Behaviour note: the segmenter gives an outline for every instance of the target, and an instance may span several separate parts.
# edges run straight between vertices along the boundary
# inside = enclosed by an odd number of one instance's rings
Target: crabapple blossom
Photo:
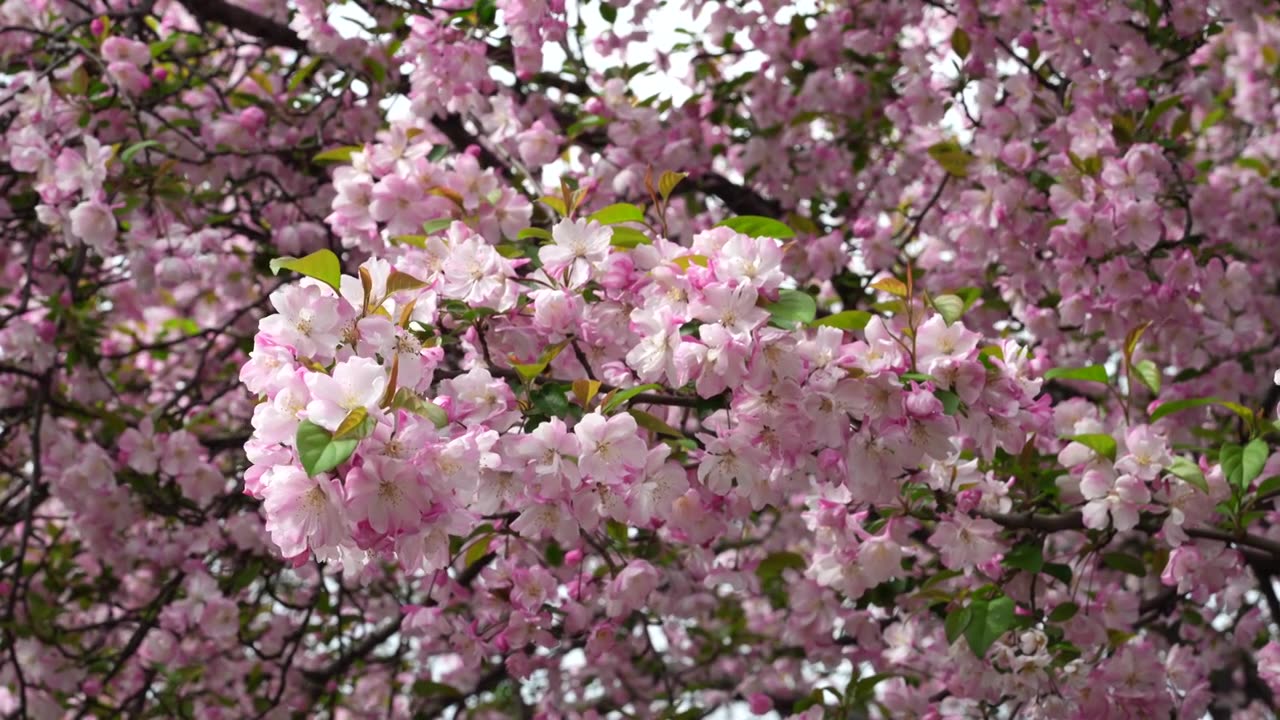
[[[4,69],[0,288],[0,712],[13,717],[546,717],[738,715],[897,717],[1272,717],[1276,710],[1280,372],[1280,224],[1277,213],[1280,20],[1258,0],[767,3],[602,2],[361,3],[357,18],[341,2],[52,1],[0,5]],[[700,28],[674,41],[652,27]]]

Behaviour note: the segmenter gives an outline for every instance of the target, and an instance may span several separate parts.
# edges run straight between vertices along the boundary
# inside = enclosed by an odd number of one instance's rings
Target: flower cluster
[[[804,717],[1272,717],[1280,688],[1280,452],[1280,347],[1279,19],[1263,0],[751,2],[250,2],[50,0],[0,4],[0,182],[0,276],[0,713],[28,717],[680,717],[719,711]]]

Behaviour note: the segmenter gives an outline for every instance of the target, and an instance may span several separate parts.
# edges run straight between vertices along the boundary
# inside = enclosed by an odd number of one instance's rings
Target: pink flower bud
[[[773,708],[773,700],[766,694],[757,692],[752,694],[748,699],[750,711],[756,715],[762,715],[770,712]]]
[[[247,131],[254,132],[265,126],[267,119],[265,112],[260,108],[256,106],[251,106],[241,111],[238,120],[241,127]]]
[[[957,510],[967,514],[972,512],[979,504],[983,496],[982,490],[973,488],[959,492],[956,498]]]

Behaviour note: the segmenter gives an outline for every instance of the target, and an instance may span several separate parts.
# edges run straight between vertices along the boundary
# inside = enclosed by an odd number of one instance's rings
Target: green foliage
[[[390,404],[389,409],[403,409],[430,420],[438,428],[444,428],[449,422],[446,411],[442,407],[419,396],[412,389],[402,387],[397,390]]]
[[[717,227],[727,227],[737,232],[750,237],[767,237],[779,239],[789,239],[795,237],[795,231],[785,224],[777,220],[760,216],[745,215],[727,219],[717,224]]]
[[[1117,449],[1118,449],[1116,440],[1110,435],[1098,433],[1100,434],[1083,434],[1070,437],[1069,439],[1090,448],[1099,455],[1113,461],[1116,459]]]
[[[931,298],[931,303],[936,311],[940,314],[945,322],[949,325],[960,319],[964,312],[966,307],[965,301],[957,295],[949,294],[944,294]]]
[[[350,458],[358,445],[359,439],[335,439],[329,431],[307,419],[299,424],[296,437],[296,446],[300,461],[309,477],[331,471]]]
[[[815,327],[828,326],[848,331],[863,330],[873,316],[871,313],[858,310],[847,310],[835,314],[816,319],[810,324]]]
[[[614,203],[589,215],[588,219],[607,225],[611,225],[626,222],[645,223],[644,211],[636,205],[628,203]]]
[[[1161,404],[1151,412],[1150,418],[1153,423],[1171,414],[1194,408],[1216,405],[1230,409],[1251,425],[1254,421],[1252,410],[1233,402],[1211,397],[1203,397],[1178,400]]]
[[[968,176],[968,168],[975,157],[967,151],[955,140],[946,140],[930,146],[926,152],[951,176],[963,178]]]
[[[1047,380],[1065,380],[1100,383],[1106,384],[1110,381],[1105,367],[1100,364],[1077,368],[1053,368],[1045,372],[1043,377]]]
[[[775,302],[766,304],[765,309],[769,312],[772,322],[777,326],[790,329],[798,325],[806,325],[813,322],[816,314],[816,302],[812,296],[802,291],[784,289],[779,291],[779,299]]]
[[[1102,554],[1101,558],[1104,565],[1110,568],[1132,575],[1139,577],[1145,577],[1147,573],[1146,566],[1142,559],[1130,554],[1118,552],[1111,552]]]
[[[944,629],[949,642],[954,642],[962,633],[974,655],[984,657],[992,645],[1007,632],[1015,627],[1016,623],[1013,600],[1006,596],[1000,595],[991,599],[973,599],[968,606],[954,610],[945,620]]]
[[[1266,442],[1261,439],[1255,439],[1244,446],[1234,443],[1224,443],[1219,452],[1219,459],[1226,479],[1229,485],[1243,492],[1261,473],[1270,453]]]
[[[341,268],[339,259],[331,250],[323,249],[312,253],[302,258],[282,257],[271,261],[270,268],[273,274],[277,274],[283,269],[291,270],[323,282],[331,287],[337,292],[340,288]]]
[[[643,393],[648,392],[658,391],[662,389],[661,385],[651,383],[633,387],[623,390],[618,390],[611,394],[603,405],[602,410],[606,415],[633,398]]]
[[[1191,484],[1206,494],[1209,494],[1209,487],[1201,469],[1197,464],[1183,457],[1175,457],[1167,469],[1169,473]]]

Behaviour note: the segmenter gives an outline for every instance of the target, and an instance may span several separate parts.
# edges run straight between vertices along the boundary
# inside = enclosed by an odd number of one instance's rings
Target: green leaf
[[[1048,618],[1049,622],[1055,622],[1059,623],[1064,622],[1072,618],[1079,611],[1079,606],[1072,602],[1065,602],[1058,605],[1049,613]]]
[[[539,198],[540,201],[555,211],[561,216],[567,216],[568,212],[568,208],[566,207],[563,199],[559,197],[549,195]]]
[[[447,144],[439,144],[437,145],[433,145],[427,156],[429,161],[434,162],[439,162],[452,152],[452,147]]]
[[[652,239],[642,231],[637,229],[625,226],[613,226],[612,230],[611,245],[615,247],[630,249],[642,245],[652,244]]]
[[[864,329],[873,316],[871,313],[859,310],[848,310],[814,320],[811,325],[815,327],[826,326],[834,327],[848,331],[854,331]]]
[[[857,679],[856,682],[851,681],[852,688],[851,692],[847,690],[846,694],[855,705],[863,705],[870,701],[874,696],[875,687],[884,680],[896,676],[886,673],[879,673],[863,678]]]
[[[644,211],[636,205],[628,203],[615,203],[601,209],[588,216],[588,220],[594,220],[604,225],[611,225],[626,222],[645,223]]]
[[[969,36],[961,27],[956,27],[951,36],[951,46],[958,56],[962,59],[966,59],[971,49],[971,41]]]
[[[971,604],[973,616],[964,633],[970,647],[976,656],[983,658],[993,643],[1015,626],[1014,601],[1005,595],[989,601],[978,601]]]
[[[906,386],[909,380],[919,383],[937,381],[932,376],[924,373],[916,372],[902,372],[899,376]]]
[[[597,115],[587,115],[569,126],[566,130],[566,135],[571,139],[576,137],[588,129],[605,125],[609,122],[608,119]]]
[[[1045,380],[1069,380],[1101,383],[1106,384],[1110,381],[1105,367],[1101,365],[1092,365],[1087,367],[1073,368],[1053,368],[1045,372],[1043,376]]]
[[[967,176],[969,164],[974,160],[974,156],[969,153],[956,140],[947,140],[930,146],[927,150],[928,154],[950,175],[963,178]]]
[[[413,276],[398,270],[392,270],[386,282],[386,291],[388,295],[403,291],[414,290],[421,289],[427,287],[427,283]]]
[[[298,427],[295,443],[300,461],[309,478],[333,470],[347,460],[354,453],[359,441],[355,439],[335,440],[326,429],[308,420],[303,420]]]
[[[1068,439],[1072,441],[1077,442],[1091,449],[1100,456],[1105,457],[1113,462],[1116,458],[1117,450],[1117,442],[1112,436],[1105,434],[1097,433],[1099,434],[1083,434],[1069,437]]]
[[[1220,122],[1226,115],[1226,109],[1222,107],[1218,107],[1206,114],[1203,119],[1201,124],[1200,131],[1203,132],[1211,128]]]
[[[33,624],[42,629],[52,624],[58,614],[58,605],[51,603],[39,592],[25,593],[29,615]]]
[[[648,392],[656,390],[661,390],[663,386],[656,384],[646,384],[634,387],[612,393],[607,402],[602,408],[602,411],[607,414],[629,400],[642,393]]]
[[[402,386],[396,392],[389,407],[394,410],[402,409],[430,420],[438,429],[443,428],[449,423],[448,416],[445,410],[435,403],[426,400],[419,396],[412,390]]]
[[[965,301],[956,295],[950,294],[944,294],[932,298],[931,301],[933,306],[943,318],[946,324],[950,325],[956,321],[963,315],[965,308]]]
[[[672,259],[671,262],[683,270],[688,270],[690,265],[697,265],[701,267],[708,267],[709,263],[709,259],[705,256],[693,254],[685,255]]]
[[[869,284],[869,288],[882,291],[895,296],[903,298],[907,298],[908,290],[906,284],[896,278],[890,277],[886,277]]]
[[[1160,118],[1170,110],[1178,106],[1182,98],[1181,94],[1176,94],[1164,98],[1153,105],[1144,118],[1142,124],[1145,129],[1149,130],[1153,128]]]
[[[292,75],[287,86],[290,92],[295,90],[307,81],[307,80],[324,61],[323,56],[317,56]]]
[[[342,146],[323,151],[319,153],[312,158],[314,162],[323,163],[350,163],[353,153],[362,151],[364,147],[358,146]]]
[[[737,232],[750,237],[767,237],[779,239],[789,239],[795,237],[794,230],[780,221],[761,216],[745,215],[727,219],[717,224],[717,227],[727,227]]]
[[[1267,442],[1259,437],[1248,443],[1244,448],[1242,457],[1243,475],[1242,484],[1246,487],[1260,476],[1270,455],[1270,451]]]
[[[1233,402],[1210,397],[1193,398],[1171,401],[1160,405],[1151,413],[1150,420],[1154,422],[1173,413],[1180,412],[1184,410],[1212,405],[1219,405],[1231,410],[1251,424],[1253,423],[1253,413],[1247,408]]]
[[[428,698],[433,697],[437,697],[448,700],[465,697],[463,693],[457,689],[449,685],[429,680],[417,680],[412,684],[412,689],[415,696]]]
[[[341,269],[339,260],[333,252],[327,249],[321,249],[302,258],[283,257],[272,260],[269,266],[273,274],[279,274],[281,269],[287,269],[321,281],[338,291],[340,287]]]
[[[525,240],[526,239],[551,240],[553,235],[546,229],[534,227],[521,229],[517,235],[517,239]]]
[[[658,188],[659,193],[664,201],[667,200],[677,185],[687,177],[686,173],[667,171],[660,176]]]
[[[789,568],[803,571],[807,564],[802,556],[793,552],[782,551],[773,553],[764,558],[757,567],[755,571],[756,575],[763,581],[777,578],[781,578],[783,571]]]
[[[1145,577],[1147,573],[1145,563],[1139,558],[1133,555],[1119,552],[1112,552],[1110,553],[1104,553],[1101,558],[1104,565],[1113,569],[1132,575],[1139,577]]]
[[[955,415],[959,408],[961,400],[959,396],[954,392],[947,390],[935,390],[934,394],[942,403],[945,414],[951,416]]]
[[[954,644],[959,637],[963,634],[973,619],[973,612],[970,606],[966,606],[954,610],[947,615],[944,625],[945,634],[949,644]]]
[[[785,289],[779,291],[779,297],[778,301],[766,304],[765,308],[771,316],[773,322],[781,327],[789,329],[797,325],[807,325],[814,320],[816,313],[816,302],[812,296],[802,291]]]
[[[1219,450],[1219,462],[1222,466],[1225,478],[1231,487],[1241,487],[1244,472],[1243,463],[1243,447],[1235,443],[1224,443]]]
[[[134,144],[127,148],[120,154],[120,158],[123,163],[128,163],[141,151],[147,148],[162,144],[156,140],[145,140]]]
[[[367,409],[362,406],[351,411],[334,432],[332,436],[334,440],[361,439],[371,435],[376,425],[376,420],[369,416]]]
[[[546,547],[545,556],[547,565],[554,567],[559,567],[563,565],[566,553],[564,549],[553,539],[549,541]]]
[[[1148,359],[1144,359],[1132,365],[1133,372],[1142,383],[1154,393],[1159,394],[1161,387],[1162,375],[1158,367],[1154,361]]]
[[[638,426],[655,433],[679,438],[685,436],[681,432],[655,416],[637,409],[632,408],[627,411],[635,419]]]
[[[1260,498],[1268,497],[1276,494],[1280,489],[1280,475],[1276,475],[1263,480],[1259,485],[1256,491],[1256,496]]]
[[[567,346],[569,341],[565,340],[548,347],[539,358],[536,363],[528,364],[515,364],[514,368],[525,383],[529,383],[543,373],[554,358]]]
[[[253,558],[237,570],[228,583],[227,594],[232,596],[250,586],[253,581],[262,575],[265,566],[261,559]]]
[[[612,5],[606,0],[602,0],[600,4],[599,9],[602,18],[608,23],[612,25],[617,20],[617,8]]]
[[[1205,494],[1209,494],[1209,487],[1201,469],[1197,464],[1184,457],[1175,457],[1167,470],[1171,474],[1181,479],[1199,489]]]
[[[1070,585],[1073,576],[1073,572],[1070,566],[1062,563],[1046,563],[1043,568],[1043,573],[1060,581],[1065,585]]]
[[[495,536],[491,533],[487,533],[477,538],[468,548],[464,558],[464,567],[469,568],[473,566],[488,554],[491,540]]]
[[[1230,485],[1244,491],[1260,475],[1269,455],[1269,448],[1263,439],[1255,439],[1243,447],[1234,443],[1224,443],[1218,456],[1226,478]]]
[[[425,235],[431,235],[435,233],[448,228],[455,222],[455,218],[443,217],[423,222],[423,230]]]
[[[1044,561],[1041,546],[1037,543],[1026,543],[1014,547],[1004,557],[1003,562],[1005,566],[1024,570],[1033,574],[1038,574],[1043,567]]]

